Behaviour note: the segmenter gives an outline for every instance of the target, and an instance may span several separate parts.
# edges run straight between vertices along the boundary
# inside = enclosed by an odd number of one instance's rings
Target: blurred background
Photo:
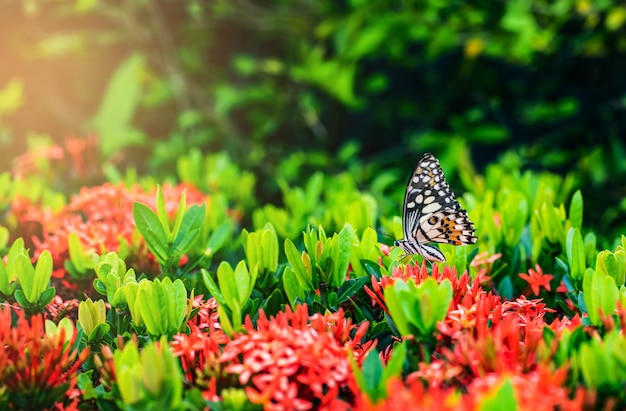
[[[95,184],[136,173],[162,179],[174,175],[181,157],[196,149],[203,153],[223,153],[242,169],[255,175],[255,196],[260,204],[281,202],[279,179],[287,184],[301,185],[315,171],[330,173],[350,172],[361,189],[371,190],[397,212],[406,179],[418,157],[427,150],[437,154],[453,187],[465,187],[493,161],[511,169],[546,170],[570,179],[585,195],[585,221],[608,235],[624,225],[626,182],[626,6],[619,0],[564,0],[456,1],[286,0],[264,1],[232,0],[0,0],[0,171],[27,169],[23,153],[56,143],[69,153],[79,143],[92,155],[75,181],[56,181],[69,194],[85,184]]]

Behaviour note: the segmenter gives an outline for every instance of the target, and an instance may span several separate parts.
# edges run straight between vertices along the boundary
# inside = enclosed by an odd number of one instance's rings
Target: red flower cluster
[[[393,397],[382,404],[370,404],[366,401],[363,409],[369,410],[405,408],[414,402],[419,409],[429,409],[436,403],[446,409],[476,409],[480,398],[507,379],[513,384],[518,402],[524,410],[539,402],[539,409],[552,409],[557,404],[564,404],[564,409],[574,409],[581,404],[582,399],[570,400],[564,382],[568,371],[567,366],[555,372],[548,369],[549,358],[541,360],[537,357],[544,327],[548,326],[544,320],[545,314],[555,312],[539,300],[529,300],[522,296],[514,301],[502,301],[500,297],[483,289],[478,280],[472,281],[467,272],[458,277],[455,269],[446,267],[441,272],[435,264],[430,275],[424,263],[421,267],[412,265],[395,269],[390,277],[384,277],[380,280],[372,279],[372,290],[366,287],[366,291],[375,303],[386,311],[384,288],[394,283],[396,279],[411,280],[418,284],[431,277],[440,282],[445,278],[452,284],[453,298],[446,318],[437,325],[439,333],[429,361],[418,365],[419,369],[408,377],[408,386],[390,388]],[[577,327],[580,323],[580,319],[569,321],[556,321],[553,328],[558,333],[565,328]],[[456,389],[461,389],[467,394],[461,399]],[[536,266],[536,273],[541,273],[541,268]]]
[[[72,392],[76,382],[77,370],[86,359],[89,353],[87,349],[79,353],[73,348],[77,335],[76,331],[70,336],[65,335],[65,330],[61,327],[56,335],[46,334],[44,330],[44,319],[40,314],[26,319],[22,310],[3,305],[0,308],[0,343],[3,348],[0,352],[0,385],[8,396],[10,409],[23,409],[25,404],[19,404],[24,401],[29,409],[51,408],[55,402],[62,401],[66,394]],[[13,326],[13,315],[18,319]]]
[[[484,404],[492,399],[506,382],[512,386],[514,398],[520,411],[552,411],[557,409],[563,411],[577,411],[583,409],[584,400],[582,391],[578,389],[575,398],[571,399],[565,384],[567,376],[567,370],[563,368],[553,371],[545,367],[540,368],[527,374],[490,374],[484,377],[475,379],[462,393],[455,389],[438,386],[427,388],[421,381],[414,379],[406,383],[396,379],[389,382],[387,392],[392,393],[387,399],[374,404],[363,394],[357,400],[355,410],[364,411],[404,411],[408,410],[425,411],[436,410],[449,411],[477,411],[485,408]]]
[[[102,172],[99,159],[100,155],[99,140],[94,134],[84,138],[68,136],[62,144],[52,144],[47,146],[39,145],[29,150],[24,154],[16,158],[13,165],[13,174],[18,180],[34,175],[49,179],[52,175],[64,178],[66,185],[68,180],[77,180],[78,183],[101,178]],[[54,169],[54,173],[50,173],[51,169]]]
[[[428,272],[425,261],[421,266],[411,265],[402,266],[395,268],[390,276],[382,276],[379,281],[372,275],[372,288],[365,286],[364,288],[366,292],[372,299],[374,303],[388,313],[384,295],[384,289],[388,286],[393,285],[398,278],[406,282],[412,279],[417,285],[429,278],[433,278],[439,283],[445,279],[448,279],[452,285],[453,293],[453,300],[450,306],[452,308],[457,306],[470,289],[471,277],[465,272],[459,277],[455,267],[444,267],[443,271],[439,272],[439,267],[435,264],[432,269],[432,273]],[[474,283],[473,288],[475,292],[479,287],[479,283]]]
[[[253,403],[262,405],[267,410],[346,409],[357,389],[348,358],[348,351],[353,352],[358,361],[372,347],[373,341],[361,347],[360,342],[366,333],[369,324],[365,323],[358,327],[344,317],[343,311],[330,314],[309,316],[307,306],[301,305],[294,311],[288,310],[268,319],[262,311],[255,327],[248,317],[244,326],[244,332],[229,338],[219,330],[213,329],[209,334],[201,333],[196,327],[190,335],[178,335],[172,344],[176,354],[180,356],[187,379],[197,385],[198,380],[206,388],[205,395],[209,399],[218,395],[222,382],[236,380],[245,389],[247,396]],[[194,377],[194,369],[200,370]]]
[[[138,238],[133,237],[135,227],[132,209],[134,201],[142,202],[155,209],[155,191],[147,192],[137,186],[129,188],[108,183],[100,186],[81,189],[80,193],[72,198],[71,202],[56,214],[48,215],[45,220],[36,222],[42,225],[41,237],[34,236],[32,240],[36,248],[35,252],[36,256],[44,250],[49,250],[53,257],[56,270],[52,275],[56,278],[64,278],[66,274],[64,267],[65,260],[69,258],[68,245],[69,234],[73,232],[77,234],[86,253],[100,253],[119,250],[121,245],[135,245],[131,251],[142,256],[144,263],[148,252],[143,241],[137,244]],[[176,186],[164,185],[163,190],[167,211],[172,214],[176,212],[182,192],[186,190],[187,204],[200,204],[208,200],[207,196],[191,186],[181,185]],[[64,285],[72,290],[77,288],[76,282],[64,281]],[[36,219],[43,214],[32,214]]]

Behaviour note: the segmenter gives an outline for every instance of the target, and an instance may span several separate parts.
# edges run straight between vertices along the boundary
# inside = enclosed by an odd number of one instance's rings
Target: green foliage
[[[588,269],[585,273],[583,283],[583,291],[585,304],[590,322],[595,325],[601,325],[601,315],[611,315],[617,307],[619,292],[614,278],[598,270]]]
[[[146,138],[142,131],[133,127],[131,122],[141,98],[141,86],[138,80],[145,69],[145,58],[139,53],[135,53],[122,61],[109,82],[99,108],[94,116],[92,124],[100,136],[103,155],[108,156],[127,146],[144,142]]]
[[[118,406],[122,409],[133,409],[156,410],[162,409],[177,410],[183,410],[182,399],[183,381],[181,377],[181,372],[165,338],[163,338],[158,342],[154,342],[147,345],[140,351],[134,342],[128,342],[122,350],[117,350],[114,354],[114,367],[119,384],[117,386],[121,395],[121,399],[116,401]]]
[[[99,344],[103,338],[110,330],[110,326],[106,321],[106,308],[103,300],[92,301],[89,297],[80,303],[78,311],[78,323],[86,335],[88,344]]]
[[[24,247],[23,239],[19,238],[12,245],[7,254],[6,262],[0,263],[0,292],[3,299],[13,299],[23,308],[28,315],[32,315],[42,312],[55,296],[56,292],[55,287],[49,287],[53,268],[52,257],[48,250],[44,250],[39,256],[34,267],[28,252]]]
[[[245,168],[240,168],[230,157],[226,152],[214,153],[203,156],[200,150],[194,148],[177,159],[176,168],[179,177],[182,182],[191,184],[196,187],[208,191],[212,197],[217,196],[227,199],[231,205],[246,211],[255,204],[255,197],[250,194],[254,191],[256,180],[255,176]]]
[[[220,305],[218,309],[220,320],[225,331],[230,335],[234,332],[239,331],[243,322],[243,318],[247,313],[245,310],[251,296],[257,280],[258,270],[258,264],[256,264],[249,270],[244,261],[240,261],[234,269],[226,262],[222,262],[217,269],[217,284],[207,271],[202,269],[202,275],[205,285],[212,295]]]
[[[423,340],[428,340],[434,331],[437,323],[445,318],[452,298],[452,288],[450,283],[447,279],[438,284],[434,279],[430,278],[417,285],[413,281],[405,282],[398,279],[392,286],[385,288],[385,297],[391,317],[401,336],[414,335]]]
[[[180,259],[193,245],[201,231],[206,212],[206,206],[193,205],[186,210],[186,197],[184,192],[180,200],[173,227],[170,226],[169,217],[166,210],[163,194],[159,187],[157,191],[157,209],[156,213],[146,205],[136,202],[133,207],[133,213],[138,230],[145,239],[149,249],[155,256],[160,264],[165,275],[173,276]]]
[[[125,261],[118,257],[117,253],[110,252],[105,255],[101,256],[94,254],[94,267],[97,277],[94,281],[94,289],[102,295],[106,295],[108,301],[112,307],[120,307],[128,305],[125,293],[125,287],[129,284],[137,284],[135,271],[131,268],[127,270]]]
[[[242,232],[242,242],[249,266],[254,268],[261,272],[272,272],[276,271],[278,264],[279,251],[278,244],[278,239],[274,228],[269,222],[264,228],[251,233],[244,229]]]
[[[135,326],[144,326],[150,336],[159,337],[164,335],[171,336],[180,331],[183,325],[187,309],[187,293],[183,282],[179,279],[172,281],[168,276],[162,280],[158,279],[151,281],[143,278],[136,286],[129,289],[134,295],[126,295],[129,302],[133,301],[134,310],[131,308],[132,321]]]
[[[601,338],[597,336],[582,344],[577,352],[572,358],[574,372],[581,377],[587,387],[597,390],[601,394],[614,396],[624,401],[624,394],[621,388],[622,383],[626,377],[626,364],[624,356],[626,348],[626,340],[620,332],[613,331]]]
[[[317,231],[309,227],[304,233],[303,238],[306,250],[300,254],[291,239],[285,239],[284,250],[290,265],[285,269],[283,282],[287,296],[291,305],[295,306],[298,301],[306,301],[313,296],[308,293],[321,287],[322,293],[320,297],[322,305],[328,304],[332,305],[339,304],[349,297],[349,294],[336,295],[336,291],[345,284],[351,257],[351,253],[356,236],[353,227],[347,223],[340,232],[329,238],[321,225]]]
[[[4,261],[0,263],[0,293],[2,293],[2,297],[6,299],[13,294],[18,284],[18,278],[16,261],[18,256],[24,249],[24,243],[22,238],[18,238],[12,245],[7,254],[6,263]]]
[[[496,411],[505,409],[510,410],[517,410],[518,405],[512,385],[510,381],[506,380],[493,395],[485,398],[481,403],[479,409],[481,411]]]
[[[373,197],[366,193],[359,192],[355,187],[355,180],[347,174],[329,178],[318,172],[311,176],[304,187],[291,187],[283,180],[277,181],[283,195],[284,209],[269,204],[253,212],[254,227],[261,227],[268,221],[275,227],[279,235],[284,238],[294,238],[305,228],[309,225],[321,225],[327,228],[339,229],[345,223],[349,223],[355,230],[362,231],[369,227],[374,225],[377,214],[377,206]]]
[[[394,345],[393,355],[384,367],[377,350],[370,351],[365,359],[361,369],[351,357],[352,366],[355,378],[360,388],[368,397],[373,404],[394,394],[387,391],[389,380],[402,377],[403,365],[406,359],[407,353],[406,343],[402,343]]]

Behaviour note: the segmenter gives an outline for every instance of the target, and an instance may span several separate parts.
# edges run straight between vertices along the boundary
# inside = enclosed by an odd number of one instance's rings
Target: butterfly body
[[[408,183],[406,190],[403,209],[403,239],[395,241],[394,245],[402,248],[406,254],[420,254],[426,259],[439,262],[446,261],[443,253],[437,248],[428,244],[432,242],[459,245],[475,244],[476,240],[473,223],[469,219],[466,211],[462,209],[446,181],[442,170],[437,159],[432,154],[426,153],[419,161]]]

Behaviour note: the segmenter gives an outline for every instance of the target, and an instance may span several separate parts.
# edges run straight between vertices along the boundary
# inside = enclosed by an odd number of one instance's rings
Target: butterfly
[[[462,209],[446,181],[438,160],[431,153],[426,153],[420,159],[408,183],[404,200],[402,222],[404,239],[394,241],[394,245],[402,248],[406,254],[420,254],[427,260],[439,262],[445,262],[445,255],[437,248],[427,243],[446,243],[454,245],[465,245],[477,243],[473,223],[469,220],[466,210]]]

